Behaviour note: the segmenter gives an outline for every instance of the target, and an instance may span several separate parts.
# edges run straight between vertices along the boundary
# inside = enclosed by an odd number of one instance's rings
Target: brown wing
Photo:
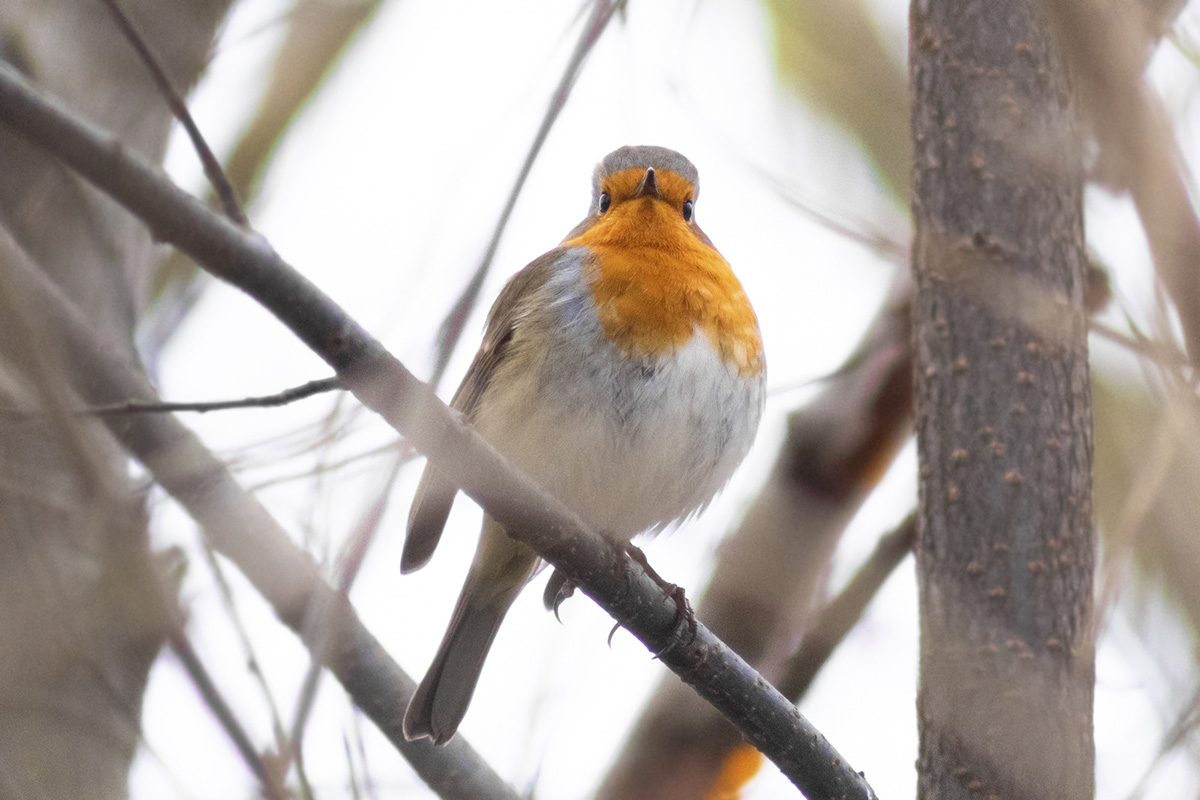
[[[515,274],[502,291],[490,311],[482,344],[450,404],[470,420],[474,420],[479,403],[497,366],[502,360],[533,299],[551,276],[563,250],[558,248],[543,255]],[[420,568],[430,559],[439,541],[458,489],[431,465],[427,465],[419,483],[410,512],[407,535],[401,558],[401,572],[407,573]]]

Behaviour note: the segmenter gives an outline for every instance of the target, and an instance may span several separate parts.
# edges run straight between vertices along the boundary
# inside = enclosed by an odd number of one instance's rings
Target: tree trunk
[[[1089,798],[1093,793],[1092,703],[1094,664],[1091,632],[1093,549],[1091,486],[1092,442],[1086,336],[1080,140],[1064,67],[1032,0],[915,0],[911,9],[910,68],[913,95],[915,270],[914,335],[921,506],[918,558],[921,619],[919,796],[927,800],[947,798]]]
[[[138,739],[141,697],[150,666],[176,614],[160,566],[149,548],[142,500],[130,479],[127,457],[98,422],[75,415],[78,405],[52,320],[36,317],[5,275],[17,262],[34,264],[52,278],[87,316],[97,334],[132,351],[133,330],[156,255],[146,228],[50,158],[5,131],[0,131],[0,405],[8,410],[0,418],[0,708],[0,797],[124,798],[128,770]],[[0,5],[0,57],[70,104],[74,111],[114,132],[124,146],[161,161],[171,124],[170,113],[141,63],[99,0],[15,0]],[[123,4],[182,92],[199,74],[226,1],[163,3],[124,0]]]

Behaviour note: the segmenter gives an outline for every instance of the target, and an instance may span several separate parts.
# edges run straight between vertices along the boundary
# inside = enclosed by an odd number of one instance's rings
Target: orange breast
[[[589,229],[562,244],[566,246],[587,246],[592,256],[591,282],[599,318],[607,336],[629,357],[655,357],[683,347],[698,329],[708,336],[717,352],[744,377],[755,377],[763,371],[762,343],[755,315],[741,285],[724,258],[703,239],[698,229],[684,221],[676,205],[649,197],[617,203]],[[666,200],[691,188],[677,174],[663,171],[658,174],[660,190]],[[641,170],[628,170],[634,183],[641,178]],[[623,172],[611,177],[624,178]]]

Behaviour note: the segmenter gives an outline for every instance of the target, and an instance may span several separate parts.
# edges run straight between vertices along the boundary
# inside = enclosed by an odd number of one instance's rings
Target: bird
[[[558,246],[531,262],[508,281],[489,312],[482,343],[450,403],[505,457],[612,542],[625,547],[637,533],[656,532],[701,510],[729,480],[751,447],[764,409],[766,366],[758,320],[740,281],[694,218],[700,183],[696,167],[680,153],[658,146],[624,146],[607,155],[594,170],[588,215]],[[401,728],[408,741],[427,738],[440,745],[453,737],[466,713],[486,657],[507,610],[541,565],[537,554],[485,514],[477,550],[438,651],[408,705]],[[415,492],[401,559],[402,574],[425,566],[437,546],[459,487],[428,463]],[[574,588],[556,572],[548,583],[544,600],[553,609]]]

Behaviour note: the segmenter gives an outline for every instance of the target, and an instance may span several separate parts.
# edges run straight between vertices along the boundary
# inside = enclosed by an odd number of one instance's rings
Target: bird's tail
[[[410,741],[428,736],[436,744],[442,744],[452,738],[464,716],[475,689],[487,654],[505,615],[537,564],[538,558],[532,550],[508,536],[500,526],[488,518],[485,522],[478,550],[458,600],[450,623],[435,658],[410,701],[403,722],[403,734]]]

